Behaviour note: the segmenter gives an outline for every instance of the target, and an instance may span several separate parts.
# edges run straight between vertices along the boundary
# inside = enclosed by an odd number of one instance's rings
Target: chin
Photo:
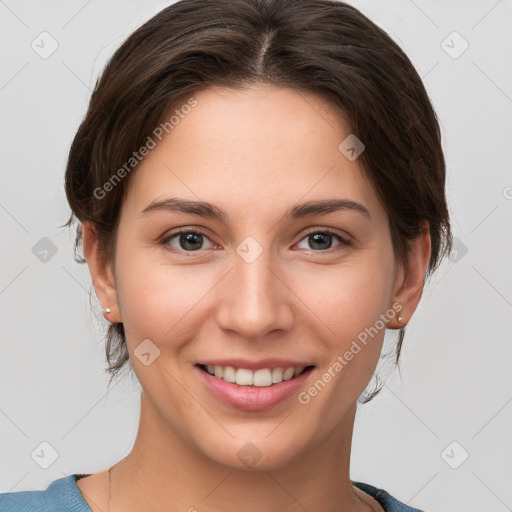
[[[293,443],[288,435],[288,444],[284,445],[277,437],[271,442],[264,431],[258,436],[246,436],[245,439],[253,439],[245,441],[230,439],[223,443],[214,441],[206,447],[197,447],[207,457],[216,463],[232,470],[243,471],[269,471],[279,469],[292,463],[299,455],[298,446],[303,446],[303,443]]]

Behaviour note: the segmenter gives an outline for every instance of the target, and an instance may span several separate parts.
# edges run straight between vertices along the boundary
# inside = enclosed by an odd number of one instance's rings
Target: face
[[[395,262],[388,218],[358,160],[349,160],[337,147],[352,132],[338,112],[317,96],[286,89],[259,86],[241,91],[223,88],[209,89],[194,95],[197,105],[159,142],[129,179],[127,195],[121,211],[111,291],[103,291],[102,304],[118,304],[112,312],[124,323],[131,362],[148,405],[145,410],[205,457],[229,466],[245,467],[248,453],[259,457],[258,467],[279,467],[334,437],[372,377],[381,350],[385,321],[396,322],[397,311],[392,309],[405,278],[404,268]],[[280,380],[278,367],[306,368],[306,372],[270,386],[268,379]],[[227,380],[209,375],[198,364],[219,363]],[[246,378],[256,379],[261,386],[238,385]],[[329,200],[331,207],[315,208],[311,205]],[[236,372],[238,368],[263,370],[255,373]],[[195,202],[206,202],[211,208],[194,206]],[[185,207],[170,199],[191,202]]]

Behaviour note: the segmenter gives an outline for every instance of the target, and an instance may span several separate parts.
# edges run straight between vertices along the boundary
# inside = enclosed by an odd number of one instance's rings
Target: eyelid
[[[332,228],[320,228],[312,228],[306,231],[300,240],[301,241],[307,236],[314,233],[323,233],[332,235],[340,238],[344,243],[348,244],[352,243],[351,238],[348,234],[343,234],[336,230]],[[321,251],[324,252],[326,251]]]

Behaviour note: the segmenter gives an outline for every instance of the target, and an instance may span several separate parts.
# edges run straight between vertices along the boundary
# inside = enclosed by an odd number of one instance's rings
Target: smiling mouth
[[[237,368],[230,366],[215,366],[199,364],[197,366],[203,371],[212,376],[233,384],[250,387],[270,387],[295,378],[300,375],[309,371],[315,367],[313,365],[303,367],[275,368],[265,368],[253,371],[245,368]]]

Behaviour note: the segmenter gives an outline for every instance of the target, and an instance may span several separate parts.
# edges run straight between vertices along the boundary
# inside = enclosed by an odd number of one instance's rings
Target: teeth
[[[289,368],[285,370],[283,374],[283,380],[287,380],[291,379],[294,375],[295,369],[293,368]]]
[[[304,371],[304,367],[276,368],[266,368],[253,371],[249,369],[239,368],[237,369],[231,366],[226,367],[215,365],[207,365],[207,370],[209,374],[228,382],[246,386],[267,387],[292,378],[300,374]]]
[[[223,372],[221,376],[224,380],[231,383],[235,383],[236,381],[236,372],[234,368],[232,367],[225,367]],[[221,368],[221,372],[222,371],[222,367],[218,367],[216,368]]]
[[[253,372],[247,369],[239,369],[237,370],[236,371],[236,384],[241,385],[253,385]],[[215,367],[220,369],[222,373],[220,378],[223,378],[223,368],[221,367]]]
[[[272,371],[269,369],[261,369],[254,372],[252,384],[255,386],[261,387],[272,386]]]
[[[283,369],[281,368],[274,368],[272,371],[272,383],[279,383],[283,381]]]

